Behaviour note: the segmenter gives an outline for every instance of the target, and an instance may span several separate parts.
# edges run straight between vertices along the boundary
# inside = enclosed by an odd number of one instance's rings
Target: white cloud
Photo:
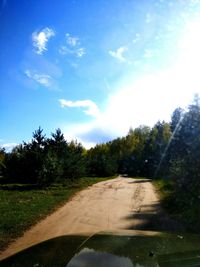
[[[115,51],[110,50],[109,53],[111,56],[119,60],[120,61],[125,62],[123,61],[127,61],[126,60],[123,54],[124,54],[124,52],[128,50],[127,47],[123,46],[119,48]]]
[[[66,46],[61,46],[59,49],[59,53],[63,55],[69,54],[74,55],[79,58],[83,57],[86,53],[85,48],[82,47],[74,49],[71,49]]]
[[[75,54],[78,56],[76,57],[81,57],[86,54],[85,49],[86,48],[80,47],[82,48],[78,48],[75,52]]]
[[[17,143],[6,143],[1,145],[3,147],[4,147],[7,152],[10,152],[14,147],[18,145]]]
[[[35,72],[31,72],[30,70],[26,70],[25,73],[27,77],[35,81],[41,85],[47,87],[51,87],[52,85],[52,83],[53,81],[51,76],[46,74],[39,74]]]
[[[61,107],[76,107],[87,108],[84,110],[84,114],[85,112],[86,114],[94,117],[98,117],[100,112],[99,113],[99,109],[98,107],[93,101],[89,100],[83,100],[73,101],[62,99],[59,100],[59,101],[61,105]]]
[[[79,37],[72,36],[68,33],[67,32],[66,37],[67,44],[73,47],[79,45],[80,43]]]
[[[85,146],[89,147],[96,143],[104,142],[127,134],[130,127],[135,128],[142,124],[145,125],[152,126],[159,120],[164,120],[169,121],[172,113],[176,107],[180,106],[184,108],[192,99],[192,93],[190,90],[190,82],[183,78],[176,68],[171,70],[152,74],[141,78],[136,81],[130,80],[128,84],[118,88],[118,89],[109,96],[104,110],[98,112],[98,116],[89,122],[85,123],[69,125],[63,128],[68,138],[76,139],[81,142]],[[198,83],[200,86],[200,77]]]
[[[84,145],[84,147],[88,149],[95,146],[96,144],[96,142],[94,142],[87,140],[83,137],[83,138],[80,137],[80,133],[85,134],[86,134],[92,130],[92,126],[91,123],[86,123],[84,124],[78,124],[64,125],[61,127],[63,132],[64,132],[65,139],[69,141],[74,140],[76,140]]]
[[[65,55],[70,54],[75,56],[79,58],[83,57],[86,53],[86,51],[85,49],[81,44],[79,37],[77,37],[71,36],[68,32],[66,35],[66,45],[61,45],[59,49],[59,53],[62,55]]]
[[[47,44],[50,38],[54,36],[55,36],[55,32],[51,29],[47,27],[45,28],[39,32],[36,31],[32,33],[32,37],[33,45],[36,49],[36,53],[38,54],[42,54],[43,52],[47,50]]]

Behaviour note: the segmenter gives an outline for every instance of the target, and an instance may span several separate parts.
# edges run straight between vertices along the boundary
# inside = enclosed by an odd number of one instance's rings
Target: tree
[[[173,113],[171,117],[171,124],[170,122],[171,132],[173,133],[177,127],[178,126],[179,126],[184,114],[184,110],[183,109],[179,107],[180,108],[176,108]]]
[[[58,127],[58,129],[56,129],[55,133],[51,133],[52,138],[47,139],[45,149],[45,161],[44,165],[48,166],[48,168],[44,167],[44,170],[46,170],[46,174],[45,177],[50,177],[51,182],[55,181],[59,181],[62,180],[63,176],[65,161],[67,156],[68,146],[67,142],[64,137],[64,133],[63,135],[61,131]],[[48,172],[49,169],[49,174]]]
[[[165,122],[165,121],[162,122],[158,121],[151,130],[144,149],[145,166],[144,167],[144,175],[150,177],[154,177],[160,175],[163,173],[166,167],[165,161],[163,162],[164,158],[166,160],[166,149],[170,140],[171,136],[170,124]]]
[[[186,194],[192,194],[192,197],[194,200],[198,198],[200,190],[200,105],[199,98],[196,96],[193,103],[188,107],[188,111],[184,113],[184,115],[181,121],[179,129],[176,132],[172,141],[171,147],[170,168],[170,174],[174,178],[176,185],[176,190]]]
[[[129,132],[126,138],[127,145],[129,148],[129,152],[125,157],[124,165],[125,164],[126,165],[125,169],[126,169],[128,174],[132,176],[139,176],[143,175],[143,170],[145,158],[144,160],[144,148],[150,132],[150,128],[146,126],[140,126],[133,131]]]
[[[94,176],[110,176],[116,174],[117,170],[117,163],[115,155],[113,155],[111,154],[110,145],[112,144],[108,143],[106,144],[96,145],[95,147],[90,149],[87,154],[87,162],[88,174]]]
[[[5,167],[5,158],[6,154],[5,149],[0,147],[0,177],[2,175],[3,171],[3,170]]]
[[[45,135],[42,134],[43,130],[44,129],[41,129],[40,125],[37,131],[36,129],[33,133],[32,145],[40,148],[43,148],[45,144]]]
[[[64,179],[68,179],[73,180],[81,177],[85,175],[85,150],[80,143],[79,143],[75,141],[71,141],[68,145],[68,147],[66,153],[64,164],[63,177]]]

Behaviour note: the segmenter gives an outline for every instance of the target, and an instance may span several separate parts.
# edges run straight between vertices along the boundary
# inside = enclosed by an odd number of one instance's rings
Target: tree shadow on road
[[[137,180],[129,181],[128,184],[138,184],[143,183],[150,182],[153,180],[147,179],[135,179]]]
[[[169,218],[169,216],[161,209],[159,204],[154,204],[150,205],[143,205],[139,211],[134,211],[124,219],[134,222],[128,227],[126,228],[129,230],[142,230],[172,232],[184,232],[184,227],[178,222],[173,219]],[[144,209],[146,211],[141,211]]]

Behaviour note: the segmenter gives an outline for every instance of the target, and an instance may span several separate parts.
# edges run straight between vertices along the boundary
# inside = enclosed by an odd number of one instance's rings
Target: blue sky
[[[179,106],[184,107],[191,102],[193,94],[200,91],[200,77],[199,73],[200,65],[200,0],[114,0],[62,0],[58,1],[50,0],[35,1],[19,0],[0,0],[0,110],[1,114],[0,145],[8,149],[14,145],[31,139],[33,131],[41,126],[48,137],[58,126],[65,134],[66,140],[76,139],[88,147],[126,134],[130,127],[136,127],[143,123],[152,126],[157,120],[169,120],[174,109]]]

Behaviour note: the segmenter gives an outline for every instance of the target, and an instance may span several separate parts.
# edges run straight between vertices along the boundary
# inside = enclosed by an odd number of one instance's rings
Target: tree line
[[[102,144],[98,144],[91,149],[87,150],[79,143],[75,141],[67,142],[63,134],[59,128],[47,139],[40,126],[33,134],[33,139],[29,142],[24,142],[13,149],[10,153],[6,153],[2,147],[0,150],[0,163],[1,181],[21,183],[32,183],[42,185],[49,185],[55,182],[66,182],[74,180],[84,176],[110,176],[118,173],[133,176],[154,178],[173,179],[174,183],[174,190],[190,194],[191,203],[200,197],[200,106],[199,97],[196,96],[193,103],[185,110],[178,108],[173,112],[170,122],[158,121],[153,127],[143,126],[134,129],[130,129],[127,135]]]
[[[1,150],[2,159],[1,162],[1,173],[6,182],[13,182],[29,184],[36,184],[44,186],[47,186],[55,182],[64,182],[67,180],[73,180],[82,176],[85,174],[85,157],[86,151],[81,144],[74,141],[68,142],[65,139],[63,134],[59,128],[51,134],[51,138],[46,138],[40,126],[39,129],[34,132],[32,140],[28,143],[24,142],[13,149],[11,153],[7,153],[3,150]]]

